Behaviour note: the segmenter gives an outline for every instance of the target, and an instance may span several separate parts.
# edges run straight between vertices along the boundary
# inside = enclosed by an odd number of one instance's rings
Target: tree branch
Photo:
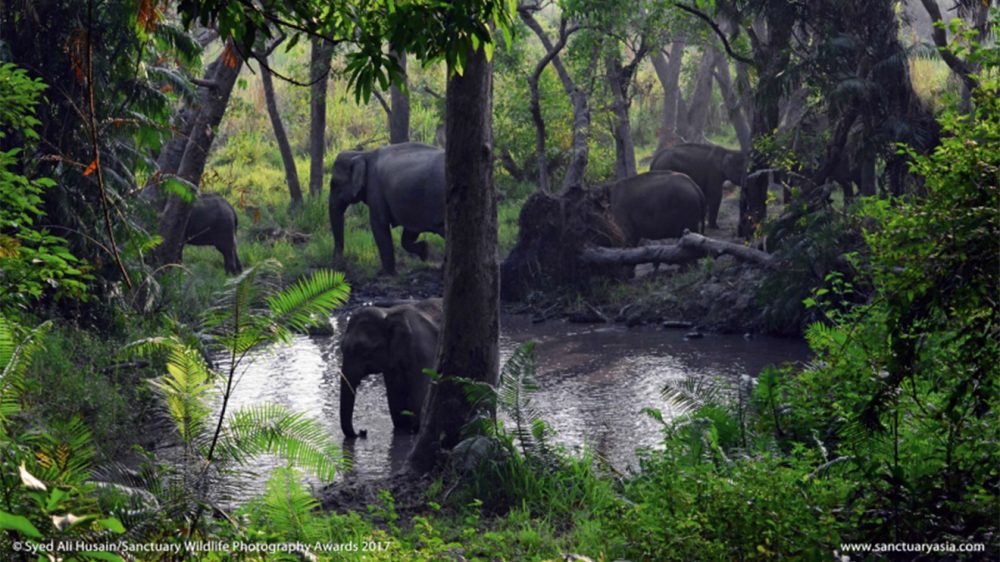
[[[674,6],[699,18],[706,22],[713,30],[722,42],[726,52],[732,58],[736,60],[752,66],[757,66],[753,60],[738,54],[732,50],[732,48],[724,33],[719,26],[711,17],[697,9],[679,2],[673,2]]]

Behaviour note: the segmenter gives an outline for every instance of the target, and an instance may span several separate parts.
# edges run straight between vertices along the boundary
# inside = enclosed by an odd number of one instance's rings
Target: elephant
[[[357,387],[368,374],[382,373],[385,383],[388,405],[394,428],[398,432],[415,432],[419,427],[420,415],[431,381],[422,371],[435,366],[438,341],[443,312],[442,298],[433,298],[386,308],[370,306],[359,309],[350,316],[341,344],[342,358],[340,397],[340,422],[343,433],[349,439],[366,436],[366,430],[355,431],[352,423]]]
[[[684,143],[661,149],[654,155],[650,165],[650,171],[659,170],[669,170],[684,173],[691,177],[703,191],[707,202],[708,224],[710,228],[718,228],[717,218],[722,198],[724,181],[728,180],[737,185],[741,185],[746,163],[746,157],[743,153],[708,144]]]
[[[343,257],[344,235],[344,213],[351,204],[362,202],[368,205],[372,233],[380,255],[382,274],[395,275],[395,261],[391,231],[394,226],[403,226],[401,246],[426,261],[429,247],[425,241],[416,241],[421,232],[430,232],[444,236],[445,208],[445,179],[444,150],[420,143],[400,143],[367,151],[346,151],[339,154],[334,163],[330,184],[329,213],[334,242],[334,256],[336,261]]]
[[[217,195],[203,195],[193,204],[185,230],[185,245],[214,246],[222,255],[224,259],[224,267],[227,274],[234,275],[243,271],[238,255],[236,237],[238,222],[236,213],[232,206],[223,198]]]
[[[621,231],[627,245],[634,246],[642,239],[678,238],[683,235],[685,229],[700,233],[704,231],[706,201],[701,189],[689,176],[678,172],[652,171],[605,185],[601,189],[607,192],[612,217]]]

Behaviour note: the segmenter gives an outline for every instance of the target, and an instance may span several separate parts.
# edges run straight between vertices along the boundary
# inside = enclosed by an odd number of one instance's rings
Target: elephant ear
[[[436,352],[437,336],[436,327],[423,313],[414,309],[408,309],[391,312],[386,318],[387,338],[392,362],[400,362],[405,367],[411,367],[416,364],[425,364],[429,361],[433,363],[433,357]]]
[[[363,198],[366,190],[367,178],[367,162],[365,156],[358,156],[353,159],[351,169],[351,175],[350,188],[351,198],[356,201]]]

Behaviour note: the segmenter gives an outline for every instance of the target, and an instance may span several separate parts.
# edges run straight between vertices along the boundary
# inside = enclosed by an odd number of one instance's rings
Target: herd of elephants
[[[429,232],[445,236],[445,150],[420,143],[400,143],[366,151],[346,151],[339,154],[334,162],[330,184],[329,211],[336,260],[343,257],[345,212],[351,204],[363,203],[368,206],[372,234],[380,255],[382,274],[395,275],[395,260],[391,228],[402,225],[401,247],[424,260],[428,257],[427,241],[418,241],[419,234]],[[420,412],[431,381],[422,371],[434,365],[442,313],[442,299],[429,299],[387,308],[367,307],[356,310],[350,317],[341,342],[343,356],[340,399],[340,425],[347,439],[366,435],[364,430],[355,431],[352,421],[356,388],[368,374],[383,374],[389,409],[395,430],[409,432],[419,427]],[[708,144],[685,143],[659,150],[651,160],[650,171],[602,186],[613,218],[628,245],[637,245],[641,239],[679,238],[685,230],[704,232],[706,223],[715,229],[725,186],[738,183],[746,162],[743,153]],[[186,233],[187,244],[214,246],[223,254],[226,273],[235,274],[242,270],[236,247],[237,216],[231,205],[218,195],[203,196],[193,207]]]

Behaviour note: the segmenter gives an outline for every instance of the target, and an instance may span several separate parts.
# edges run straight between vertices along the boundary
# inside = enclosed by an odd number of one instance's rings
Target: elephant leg
[[[390,413],[394,429],[398,431],[411,431],[414,426],[413,422],[414,420],[413,414],[403,413],[410,409],[407,398],[407,390],[402,381],[397,380],[398,375],[385,377],[387,399]]]
[[[387,223],[381,224],[373,220],[371,224],[374,239],[378,249],[382,266],[380,274],[389,275],[396,275],[393,243],[390,226]]]
[[[225,241],[214,245],[223,257],[224,261],[224,269],[227,275],[234,275],[240,273],[241,269],[237,255],[236,254],[235,241]]]
[[[713,201],[709,201],[708,208],[708,227],[715,229],[720,229],[717,222],[718,214],[720,209],[722,196],[722,189],[720,186],[718,198],[713,197]]]
[[[420,232],[404,228],[402,232],[401,241],[402,247],[409,252],[418,256],[423,261],[427,260],[429,253],[429,246],[427,242],[417,240]]]

